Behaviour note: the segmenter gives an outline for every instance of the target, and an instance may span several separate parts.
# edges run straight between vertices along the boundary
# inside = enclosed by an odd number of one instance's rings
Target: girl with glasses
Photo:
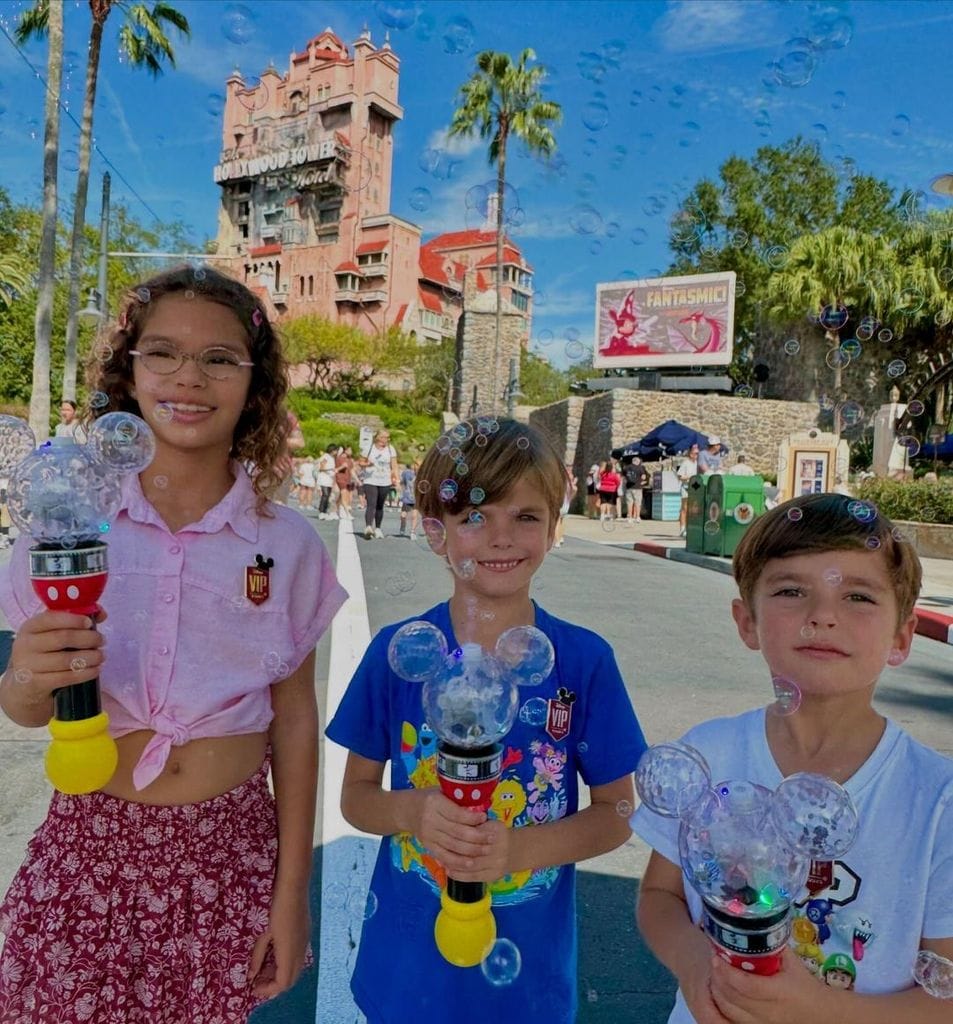
[[[126,295],[107,344],[98,346],[88,372],[91,417],[122,409],[144,417],[156,436],[156,455],[150,467],[125,482],[122,507],[108,534],[110,571],[96,631],[84,616],[42,611],[29,585],[28,540],[18,540],[10,564],[0,571],[0,607],[18,632],[0,688],[0,708],[20,726],[42,726],[51,716],[53,690],[98,676],[120,758],[117,772],[99,792],[77,796],[56,794],[0,909],[6,941],[0,956],[0,1020],[244,1022],[255,1005],[292,985],[309,955],[308,895],[317,773],[317,715],[314,690],[315,644],[346,597],[322,543],[303,516],[268,499],[281,480],[289,423],[284,407],[287,372],[277,337],[259,301],[245,286],[211,269],[182,267],[149,279]]]

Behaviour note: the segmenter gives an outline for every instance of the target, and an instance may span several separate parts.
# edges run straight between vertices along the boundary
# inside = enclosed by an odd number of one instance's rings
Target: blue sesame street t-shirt
[[[518,872],[490,885],[498,939],[510,940],[519,951],[519,968],[495,977],[504,984],[491,984],[480,967],[459,968],[442,959],[432,933],[446,872],[413,835],[405,833],[382,838],[371,885],[379,909],[365,922],[352,981],[353,996],[371,1024],[401,1024],[425,1011],[464,1024],[486,1024],[530,1014],[551,1024],[574,1021],[576,1009],[575,867],[570,865]],[[609,784],[633,771],[646,745],[610,646],[594,632],[555,618],[537,606],[535,625],[548,637],[556,653],[553,672],[537,686],[520,687],[521,713],[503,742],[503,770],[488,813],[510,827],[529,827],[559,819],[578,810],[578,774],[588,787]],[[371,643],[325,733],[331,740],[370,760],[391,763],[391,790],[436,786],[437,738],[423,716],[422,684],[403,681],[388,667],[387,646],[402,622],[381,630]],[[452,651],[457,646],[446,602],[418,617],[441,628]]]

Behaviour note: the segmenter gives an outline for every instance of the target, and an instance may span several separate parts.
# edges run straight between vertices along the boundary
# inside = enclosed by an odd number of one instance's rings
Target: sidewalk
[[[565,536],[603,545],[620,547],[731,574],[731,559],[685,551],[685,540],[679,537],[679,523],[647,520],[630,525],[624,520],[604,523],[577,514],[566,517]],[[916,607],[918,617],[917,634],[953,645],[953,560],[922,558],[923,580],[920,598]]]

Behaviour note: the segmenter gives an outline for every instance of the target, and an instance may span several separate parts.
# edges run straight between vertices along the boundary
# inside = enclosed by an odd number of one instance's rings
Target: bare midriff
[[[144,749],[155,733],[149,730],[141,730],[124,735],[116,740],[119,756],[117,771],[101,792],[127,801],[159,805],[185,805],[207,800],[232,790],[254,775],[263,762],[267,745],[267,732],[198,739],[173,747],[160,775],[143,790],[137,790],[133,783],[133,771]]]

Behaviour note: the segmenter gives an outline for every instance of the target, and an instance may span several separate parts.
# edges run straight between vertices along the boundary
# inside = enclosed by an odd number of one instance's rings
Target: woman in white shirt
[[[398,468],[396,451],[390,444],[390,434],[385,428],[376,434],[373,442],[360,460],[360,464],[365,467],[364,488],[366,498],[364,539],[383,538],[382,526],[384,506],[389,490],[398,484]]]
[[[335,454],[337,450],[337,445],[329,444],[319,459],[317,465],[317,485],[320,489],[321,493],[319,504],[319,519],[326,519],[331,518],[329,511],[329,504],[334,483],[335,465]]]

